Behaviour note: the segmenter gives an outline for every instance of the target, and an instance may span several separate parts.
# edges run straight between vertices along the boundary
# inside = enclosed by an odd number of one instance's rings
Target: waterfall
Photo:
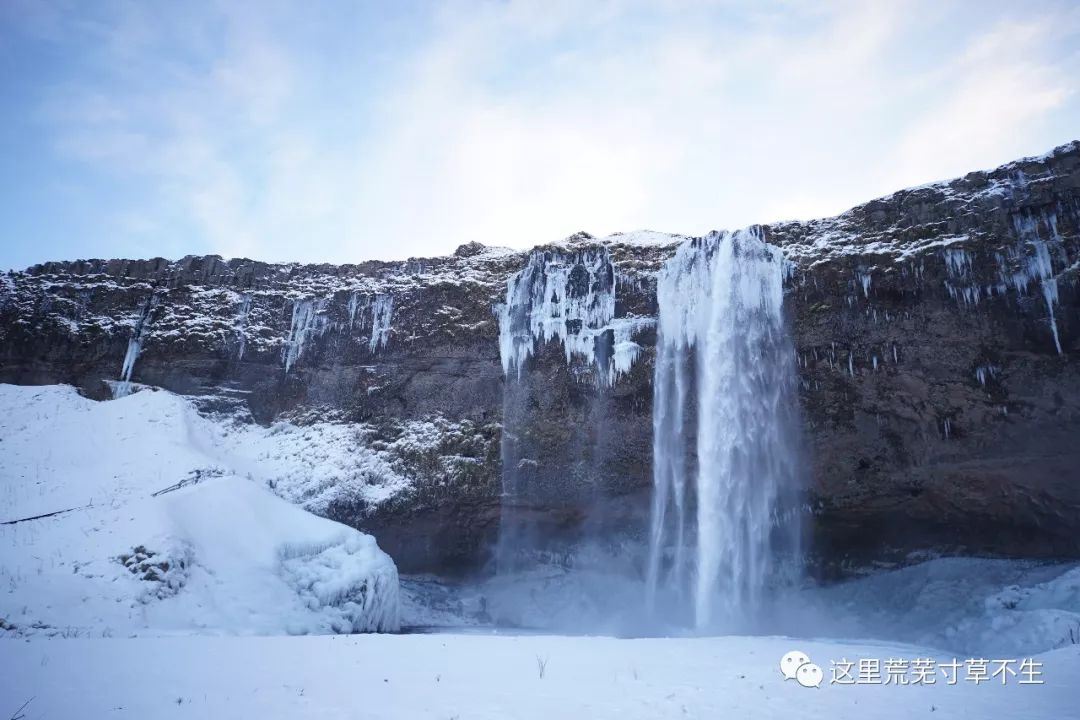
[[[150,316],[157,303],[157,296],[151,296],[140,310],[135,322],[122,364],[119,383],[114,386],[113,393],[114,398],[120,398],[129,395],[132,389],[131,382],[136,362],[141,352],[145,334],[150,324]]]
[[[658,276],[658,332],[654,387],[654,491],[645,602],[656,612],[661,591],[689,615],[697,629],[744,629],[753,624],[783,557],[796,557],[799,531],[795,502],[798,489],[797,410],[793,353],[783,320],[784,259],[780,249],[766,244],[756,228],[687,241],[663,267]]]

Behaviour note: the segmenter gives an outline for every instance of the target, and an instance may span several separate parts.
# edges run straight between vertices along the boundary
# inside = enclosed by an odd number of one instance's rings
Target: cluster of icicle
[[[283,350],[283,358],[286,374],[300,358],[311,340],[322,335],[330,329],[341,327],[331,322],[326,312],[329,304],[329,298],[311,299],[296,300],[293,305],[290,329]],[[393,311],[393,297],[387,294],[365,295],[354,292],[349,298],[346,308],[349,317],[348,330],[358,326],[363,329],[366,325],[365,315],[370,315],[371,332],[368,344],[369,352],[373,354],[388,342]]]
[[[766,244],[756,228],[690,240],[665,264],[658,277],[658,342],[654,384],[654,497],[647,578],[647,603],[655,608],[659,589],[687,609],[697,629],[745,627],[763,597],[778,555],[797,555],[798,514],[790,512],[797,487],[796,372],[782,312],[785,261],[779,248]]]
[[[1011,290],[1019,296],[1027,296],[1033,285],[1039,286],[1046,308],[1047,322],[1057,354],[1063,353],[1055,311],[1059,301],[1059,296],[1055,266],[1055,255],[1058,259],[1058,266],[1064,269],[1068,261],[1058,229],[1056,212],[1042,211],[1037,213],[1024,212],[1013,215],[1012,224],[1017,242],[993,254],[996,265],[996,282],[980,285],[976,280],[971,252],[963,248],[948,248],[942,254],[946,268],[946,289],[952,299],[965,306],[978,305],[984,297],[1004,297]],[[868,286],[868,281],[864,281],[864,291]]]
[[[541,344],[556,340],[562,345],[568,364],[576,355],[595,367],[601,384],[610,385],[622,374],[629,370],[642,349],[632,338],[640,329],[653,323],[651,318],[615,318],[615,273],[607,249],[585,249],[573,252],[537,251],[531,255],[525,267],[508,280],[505,302],[497,308],[500,330],[500,353],[504,373],[520,375],[527,359],[533,355]]]

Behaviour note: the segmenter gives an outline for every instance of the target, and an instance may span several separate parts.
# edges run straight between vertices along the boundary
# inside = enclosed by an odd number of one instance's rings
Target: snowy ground
[[[0,717],[7,717],[31,697],[25,718],[260,718],[433,718],[539,719],[774,718],[860,718],[1000,718],[1042,720],[1080,717],[1075,684],[1080,676],[1080,646],[1041,655],[1043,685],[1020,685],[1020,676],[975,683],[961,677],[954,686],[941,674],[934,685],[830,684],[830,660],[926,656],[915,648],[753,638],[619,640],[599,637],[436,635],[375,636],[250,637],[236,638],[209,637],[0,641],[0,665],[5,671],[0,692]],[[806,688],[780,675],[779,658],[792,649],[802,651],[826,670],[820,688]]]
[[[405,578],[399,591],[395,566],[369,536],[311,514],[266,489],[272,481],[288,488],[311,488],[312,469],[344,473],[375,498],[387,491],[375,456],[348,457],[337,427],[241,426],[200,416],[183,397],[148,390],[102,404],[83,399],[71,387],[0,387],[0,524],[0,543],[0,717],[37,718],[114,717],[278,718],[593,718],[728,717],[869,718],[950,717],[1080,718],[1075,689],[1080,672],[1080,565],[945,558],[829,588],[807,588],[788,598],[775,628],[800,639],[769,637],[619,639],[586,635],[492,634],[491,621],[550,631],[632,633],[626,614],[643,595],[628,567],[597,561],[607,574],[540,569],[528,576],[457,587],[432,578]],[[883,677],[888,660],[945,662],[960,661],[956,685],[937,667],[934,685],[831,684],[835,663],[878,660]],[[803,652],[823,669],[821,688],[806,688],[781,676],[778,661],[791,649]],[[341,635],[332,633],[395,628],[399,618],[406,624],[452,626],[452,633],[417,635]],[[969,660],[1009,661],[1007,674],[973,682]],[[1040,684],[1021,684],[1020,662],[1031,656],[1038,664]]]

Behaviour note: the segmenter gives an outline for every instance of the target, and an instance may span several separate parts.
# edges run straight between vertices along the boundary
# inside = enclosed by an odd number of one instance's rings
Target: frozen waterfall
[[[652,325],[652,318],[616,317],[616,276],[614,267],[607,249],[586,248],[572,252],[536,251],[531,254],[525,267],[508,279],[505,303],[497,307],[500,332],[500,354],[504,372],[508,378],[521,377],[527,360],[549,341],[558,341],[563,347],[567,364],[578,357],[594,369],[598,384],[611,387],[621,375],[629,371],[641,353],[641,348],[633,339],[636,334]]]
[[[794,358],[783,320],[783,286],[785,261],[779,248],[765,244],[757,228],[730,233],[716,233],[686,242],[659,272],[657,293],[659,308],[657,354],[654,382],[654,492],[647,577],[647,603],[658,612],[660,590],[700,629],[743,629],[752,624],[782,561],[797,557],[799,529],[796,501],[799,471]]]

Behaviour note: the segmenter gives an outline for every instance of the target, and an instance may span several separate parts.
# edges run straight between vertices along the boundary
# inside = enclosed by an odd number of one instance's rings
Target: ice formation
[[[500,353],[504,372],[508,375],[515,371],[519,376],[527,359],[536,352],[540,344],[556,339],[562,343],[568,364],[576,355],[595,367],[600,384],[609,385],[630,369],[642,349],[633,339],[636,332],[655,323],[651,318],[615,317],[616,295],[615,271],[607,250],[590,248],[574,252],[538,251],[531,255],[525,268],[508,279],[505,303],[497,308],[500,328]]]
[[[114,387],[114,397],[123,397],[131,393],[131,381],[136,362],[141,352],[146,332],[148,328],[151,314],[157,303],[156,296],[151,296],[144,305],[137,316],[122,364],[120,376],[120,382]]]
[[[370,334],[367,345],[371,355],[388,343],[393,313],[393,296],[388,293],[369,294],[354,292],[349,295],[345,305],[348,323],[331,321],[332,310],[330,297],[301,299],[294,301],[289,332],[285,339],[283,355],[286,374],[303,355],[311,340],[329,331],[346,333],[355,329],[363,330],[369,324],[365,316],[370,316]]]
[[[242,296],[240,304],[234,324],[234,330],[237,340],[237,362],[242,361],[246,345],[246,336],[245,331],[250,313],[252,300],[252,296],[249,293]]]
[[[303,299],[293,302],[292,316],[289,334],[286,340],[284,351],[285,372],[288,373],[291,368],[302,355],[307,342],[310,337],[319,335],[326,330],[327,320],[323,313],[328,301],[324,299]]]
[[[1010,290],[1021,296],[1027,295],[1033,283],[1038,282],[1047,311],[1047,321],[1058,355],[1063,353],[1056,317],[1056,307],[1059,301],[1057,280],[1054,270],[1054,254],[1061,251],[1062,240],[1058,233],[1056,213],[1049,211],[1036,213],[1023,212],[1012,215],[1012,226],[1016,241],[994,253],[996,268],[996,281],[980,285],[976,277],[972,252],[962,247],[947,247],[940,252],[946,268],[945,288],[951,299],[965,306],[978,305],[983,298],[1006,296]]]
[[[785,261],[780,250],[765,243],[756,228],[729,234],[715,234],[686,242],[665,265],[658,276],[659,329],[654,388],[654,497],[647,576],[647,602],[655,606],[658,587],[672,588],[692,604],[692,619],[698,629],[717,627],[737,628],[751,621],[780,555],[797,550],[798,513],[789,513],[797,487],[797,447],[794,355],[786,332],[782,310]],[[686,428],[692,412],[696,412],[696,437],[687,438]],[[688,510],[696,505],[696,518],[688,518]],[[691,452],[697,463],[687,462]]]
[[[975,377],[981,387],[985,387],[988,381],[995,379],[998,368],[993,365],[987,365],[983,366],[980,366],[975,369]]]
[[[1037,279],[1040,284],[1048,315],[1048,321],[1058,354],[1063,354],[1055,314],[1055,307],[1058,302],[1058,289],[1049,245],[1039,232],[1040,222],[1048,229],[1049,241],[1057,246],[1061,241],[1057,231],[1056,215],[1052,213],[1045,213],[1040,216],[1025,214],[1015,215],[1013,219],[1014,230],[1022,245],[1013,252],[1013,260],[1018,262],[1020,269],[1012,274],[1011,283],[1018,292],[1025,292],[1032,281]],[[1005,271],[1000,271],[1004,281]]]
[[[277,550],[280,575],[297,593],[308,609],[323,616],[334,632],[345,633],[376,632],[396,632],[400,626],[399,586],[396,567],[387,555],[380,550],[372,536],[353,531],[344,531],[340,537],[314,542],[294,542],[280,544]]]
[[[857,276],[861,286],[864,298],[869,298],[869,296],[872,280],[872,275],[868,272],[858,271]]]
[[[358,327],[361,331],[368,324],[365,317],[370,309],[370,322],[371,330],[368,342],[368,348],[370,353],[374,354],[380,347],[384,347],[388,343],[393,311],[393,296],[388,293],[366,294],[358,292],[352,292],[349,297],[346,307],[349,319],[348,326],[350,330]]]
[[[385,346],[389,337],[393,308],[393,299],[391,295],[385,294],[377,294],[371,304],[372,316],[372,328],[369,343],[369,350],[372,354],[379,348]]]

